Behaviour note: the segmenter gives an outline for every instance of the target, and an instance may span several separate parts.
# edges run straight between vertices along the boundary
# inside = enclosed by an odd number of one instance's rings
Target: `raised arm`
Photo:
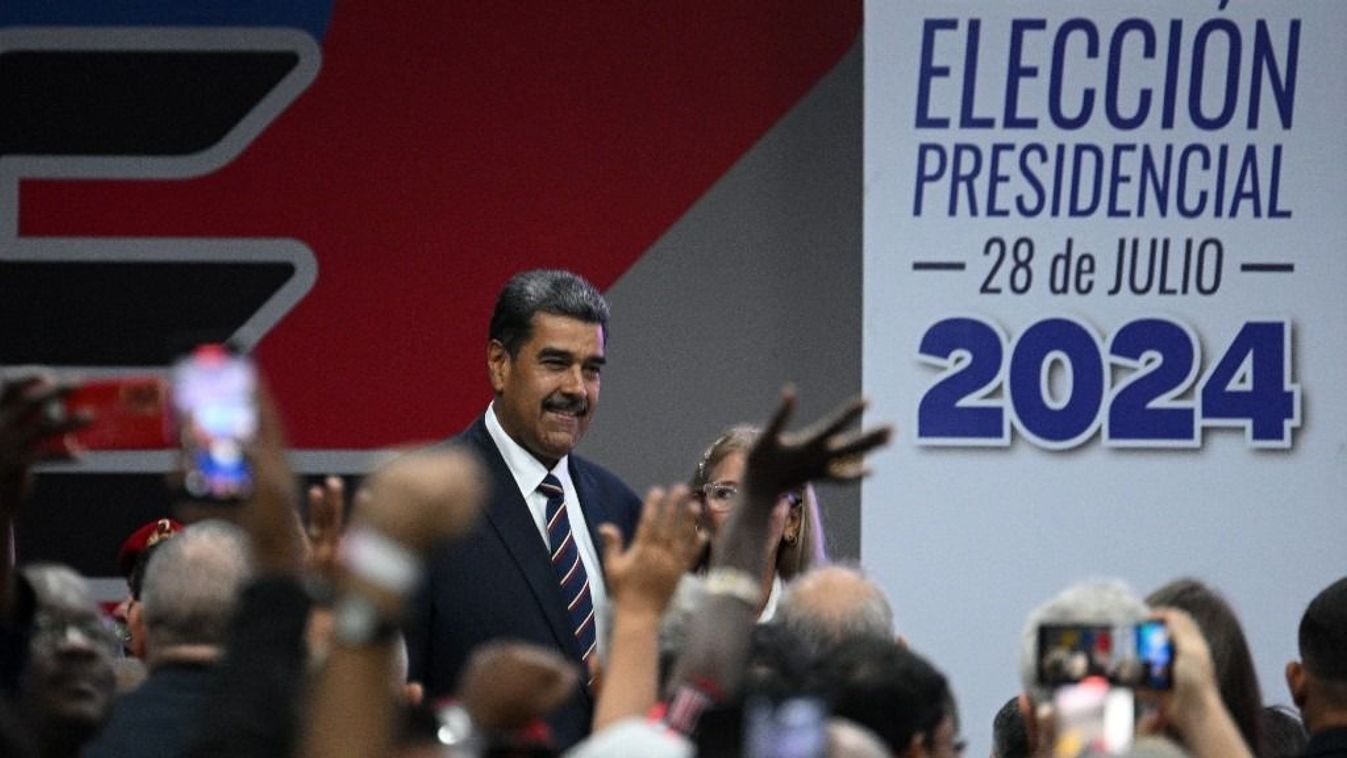
[[[311,757],[385,755],[391,751],[394,732],[395,706],[393,681],[395,633],[404,613],[407,596],[419,578],[423,557],[444,541],[463,534],[477,519],[486,486],[481,466],[469,451],[452,449],[404,455],[371,476],[365,496],[359,497],[339,555],[332,649],[312,690],[300,753]]]
[[[691,685],[710,698],[732,698],[739,689],[761,591],[760,579],[767,568],[767,537],[771,515],[781,493],[813,480],[852,481],[865,475],[864,455],[888,443],[891,427],[849,433],[844,431],[861,416],[866,403],[858,397],[844,403],[831,414],[796,434],[784,432],[797,403],[794,392],[788,387],[773,418],[748,454],[743,501],[733,511],[707,573],[707,608],[694,620],[685,652],[676,665],[672,686]]]
[[[593,728],[595,732],[625,717],[645,715],[658,698],[659,651],[658,641],[660,621],[679,582],[696,559],[704,541],[696,529],[696,507],[684,485],[668,490],[651,488],[644,501],[640,522],[630,547],[623,550],[621,532],[611,524],[601,526],[605,557],[605,577],[613,608],[612,636],[602,685],[597,701]]]

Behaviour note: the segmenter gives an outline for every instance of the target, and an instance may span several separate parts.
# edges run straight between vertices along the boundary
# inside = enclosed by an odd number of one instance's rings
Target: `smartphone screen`
[[[141,376],[86,381],[78,384],[65,396],[52,400],[47,412],[49,418],[60,421],[79,414],[92,419],[88,425],[67,433],[43,440],[40,447],[44,452],[61,457],[68,457],[82,451],[156,449],[171,447],[174,443],[167,408],[167,388],[163,379],[151,376]]]
[[[1112,678],[1115,666],[1116,646],[1119,637],[1117,629],[1109,626],[1070,624],[1045,624],[1038,628],[1038,679],[1040,683],[1051,686],[1077,683],[1088,677],[1097,676]]]
[[[1151,620],[1136,626],[1136,637],[1137,657],[1140,663],[1140,685],[1152,689],[1167,690],[1173,687],[1172,675],[1174,656],[1173,644],[1163,620]]]
[[[752,699],[745,707],[745,726],[743,738],[743,755],[747,758],[811,758],[825,754],[827,748],[826,709],[820,700],[802,697],[790,699],[776,705],[764,699]]]
[[[184,457],[184,490],[193,498],[220,501],[231,501],[247,497],[252,491],[252,474],[244,451],[255,437],[258,420],[255,400],[256,374],[251,362],[220,345],[204,345],[176,364],[173,371],[173,403],[178,416],[180,441]]]

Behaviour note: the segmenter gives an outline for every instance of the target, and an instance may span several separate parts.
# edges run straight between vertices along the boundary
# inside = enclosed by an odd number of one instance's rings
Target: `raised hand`
[[[285,435],[280,413],[263,380],[259,377],[255,398],[258,414],[258,424],[256,436],[245,452],[252,472],[252,491],[242,503],[214,503],[206,501],[181,501],[174,508],[185,523],[214,517],[234,522],[247,532],[253,546],[255,562],[260,573],[293,573],[303,568],[308,546],[298,510],[297,482],[287,460]],[[179,490],[182,473],[179,469],[169,487]]]
[[[320,484],[312,485],[307,491],[308,517],[309,568],[318,575],[331,579],[335,577],[336,562],[345,519],[345,488],[341,477],[329,476]]]
[[[887,444],[892,434],[892,426],[886,425],[866,431],[846,432],[846,428],[859,419],[866,406],[864,398],[855,397],[845,402],[830,414],[799,432],[785,433],[785,428],[794,413],[797,401],[794,389],[789,387],[783,390],[781,404],[747,456],[746,487],[751,492],[774,499],[777,494],[810,481],[850,481],[865,476],[864,455]]]
[[[374,473],[356,498],[353,520],[371,526],[406,547],[419,553],[426,552],[441,542],[461,535],[473,526],[478,516],[487,487],[484,470],[473,454],[465,449],[447,448],[415,452],[397,458]]]
[[[0,389],[0,518],[7,520],[13,518],[26,492],[31,466],[51,454],[40,446],[42,440],[72,431],[88,424],[92,419],[81,415],[70,416],[48,412],[53,404],[72,389],[47,377],[36,375],[4,382]]]
[[[660,616],[668,603],[681,577],[688,571],[703,547],[706,538],[696,529],[699,508],[683,484],[666,491],[660,488],[652,488],[646,495],[639,524],[631,545],[623,550],[621,532],[610,523],[599,526],[604,550],[604,571],[608,591],[618,609],[625,612],[649,612]]]

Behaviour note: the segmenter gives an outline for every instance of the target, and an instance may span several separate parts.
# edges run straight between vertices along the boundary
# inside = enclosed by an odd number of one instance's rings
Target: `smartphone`
[[[1115,685],[1156,689],[1168,689],[1172,687],[1173,646],[1163,621],[1153,620],[1134,625],[1110,626],[1105,625],[1051,624],[1040,626],[1038,633],[1037,673],[1040,684],[1053,687],[1077,683],[1089,677],[1100,677]]]
[[[1170,690],[1173,686],[1174,647],[1164,620],[1152,619],[1136,626],[1136,648],[1139,665],[1139,686],[1157,690]]]
[[[44,440],[40,446],[44,452],[61,457],[68,457],[81,451],[159,449],[171,448],[174,443],[167,399],[167,383],[159,377],[138,376],[87,381],[79,384],[64,396],[52,400],[46,410],[48,418],[59,421],[78,415],[90,416],[91,422],[82,428]]]
[[[255,438],[258,424],[256,401],[256,371],[250,360],[218,344],[202,345],[174,365],[172,376],[172,401],[178,421],[178,434],[184,462],[183,490],[192,498],[221,502],[236,501],[248,497],[252,492],[253,476],[245,451]]]
[[[745,707],[745,732],[743,736],[743,755],[747,758],[811,758],[825,754],[827,748],[826,709],[821,701],[815,698],[801,697],[774,704],[765,699],[753,699]]]
[[[1116,641],[1128,638],[1125,633],[1120,635],[1117,628],[1110,626],[1074,624],[1046,624],[1039,627],[1038,640],[1037,674],[1040,683],[1047,686],[1058,686],[1078,683],[1090,677],[1102,677],[1108,682],[1114,678],[1116,663]]]

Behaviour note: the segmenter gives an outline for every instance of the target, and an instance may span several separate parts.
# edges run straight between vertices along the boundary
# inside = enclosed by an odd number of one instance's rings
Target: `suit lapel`
[[[598,530],[599,525],[609,520],[607,510],[597,493],[595,484],[586,467],[581,465],[573,453],[568,460],[572,482],[574,484],[581,508],[585,515],[586,526],[602,571],[603,559],[603,541]]]
[[[469,437],[482,456],[490,472],[495,493],[486,512],[487,519],[530,586],[534,598],[543,612],[559,645],[564,649],[572,651],[571,657],[579,661],[580,656],[561,597],[557,578],[552,569],[546,548],[524,500],[513,477],[485,427],[484,421],[480,418],[469,430]]]

